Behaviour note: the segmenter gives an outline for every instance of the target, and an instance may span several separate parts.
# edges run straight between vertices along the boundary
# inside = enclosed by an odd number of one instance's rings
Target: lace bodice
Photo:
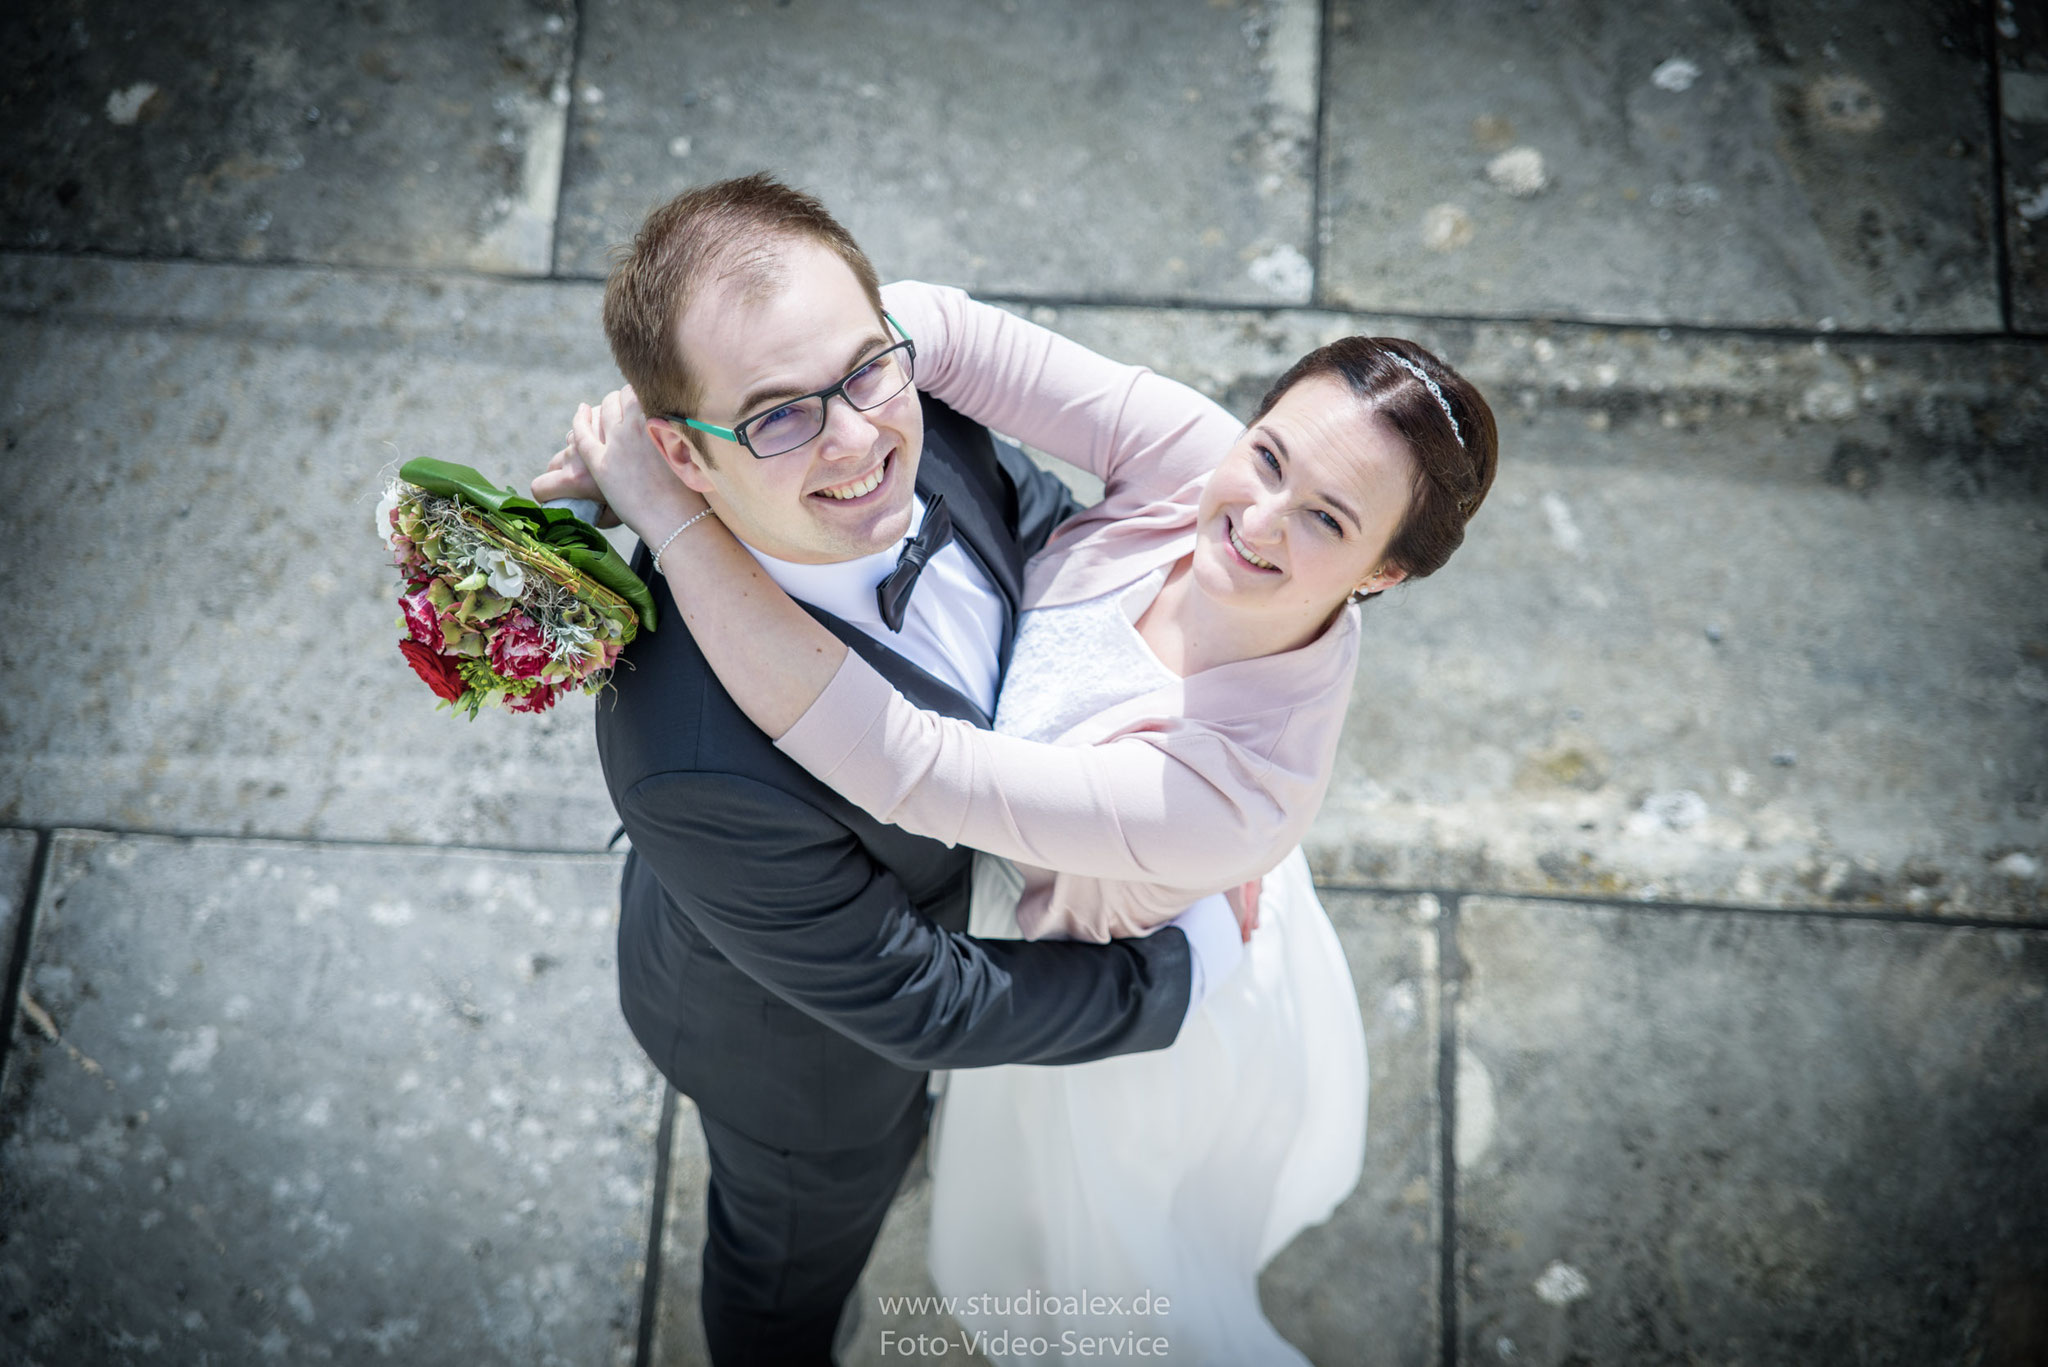
[[[1177,680],[1140,637],[1134,622],[1155,598],[1167,574],[1161,568],[1121,590],[1076,603],[1031,609],[1022,616],[993,726],[1001,734],[1052,743],[1079,724],[1103,711]]]

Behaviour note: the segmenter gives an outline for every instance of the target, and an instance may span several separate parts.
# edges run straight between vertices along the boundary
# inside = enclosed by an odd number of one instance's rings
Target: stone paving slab
[[[1962,505],[1939,496],[1864,496],[1820,482],[1769,493],[1683,465],[1686,443],[1657,432],[1592,433],[1563,417],[1520,428],[1522,461],[1504,471],[1455,577],[1413,587],[1377,614],[1344,745],[1345,762],[1317,830],[1351,842],[1341,865],[1373,883],[1521,884],[1661,898],[1777,903],[1857,902],[2009,915],[2040,914],[2045,777],[2041,505]],[[1659,448],[1673,459],[1657,471],[1634,463]]]
[[[21,918],[33,897],[33,890],[30,886],[37,838],[33,832],[16,830],[0,830],[0,975],[11,973]],[[0,984],[11,981],[8,977],[0,976]]]
[[[613,956],[616,859],[499,856],[59,833],[39,903],[26,992],[62,1039],[24,1024],[6,1064],[0,1145],[0,1357],[22,1364],[290,1360],[594,1364],[632,1361],[651,1187],[658,1082],[616,1013]]]
[[[1261,1279],[1261,1298],[1276,1327],[1320,1365],[1434,1363],[1440,1333],[1436,1316],[1441,1216],[1438,1084],[1437,899],[1332,893],[1325,900],[1351,966],[1366,1026],[1371,1076],[1366,1167],[1358,1189],[1324,1225],[1306,1231],[1278,1255]],[[902,1359],[982,1362],[964,1343],[956,1320],[942,1312],[883,1313],[883,1298],[937,1296],[925,1266],[931,1185],[919,1158],[893,1206],[862,1280],[864,1319],[848,1367],[871,1367]],[[667,1367],[696,1367],[706,1361],[698,1309],[698,1269],[705,1232],[704,1187],[708,1172],[700,1127],[686,1098],[677,1118],[664,1240],[662,1289],[652,1361]],[[919,1341],[948,1343],[946,1351],[914,1349]]]
[[[1775,338],[1577,326],[1438,323],[1371,315],[1068,307],[1031,313],[1100,350],[1186,378],[1240,412],[1302,351],[1345,332],[1412,334],[1462,367],[1496,399],[1506,454],[1498,487],[1459,558],[1436,578],[1376,602],[1343,758],[1309,850],[1325,880],[1742,902],[1879,904],[1995,915],[2040,914],[2048,855],[2048,585],[2041,550],[2048,491],[2048,372],[2039,343]],[[0,700],[0,821],[594,850],[613,829],[590,738],[588,699],[541,719],[487,716],[472,726],[436,712],[396,654],[395,583],[366,531],[379,468],[403,452],[449,455],[509,482],[538,469],[571,405],[615,383],[595,326],[595,288],[213,266],[65,262],[0,258],[0,414],[17,476],[0,563],[24,591],[0,607],[0,643],[64,639],[75,667],[60,676],[0,644],[12,686]]]
[[[559,269],[602,276],[609,245],[629,239],[648,209],[685,187],[766,169],[823,197],[873,257],[885,278],[913,275],[1011,294],[1308,303],[1319,8],[1312,0],[991,4],[957,0],[848,4],[819,0],[678,7],[659,0],[607,0],[587,7],[563,206]]]
[[[2001,120],[2005,177],[2004,197],[2013,326],[2023,331],[2048,332],[2048,12],[2037,6],[1998,0],[1994,23],[1998,44]]]
[[[699,1308],[702,1246],[706,1237],[706,1198],[709,1173],[707,1149],[693,1099],[678,1094],[670,1154],[669,1182],[664,1213],[661,1277],[649,1362],[660,1367],[707,1367],[709,1360]]]
[[[1331,7],[1324,99],[1321,300],[1352,307],[1456,315],[1530,315],[1905,331],[1997,330],[2000,326],[1984,24],[1980,10],[1840,1],[1766,7],[1724,0],[1648,7],[1614,0],[1466,0],[1418,7],[1395,0],[1337,0]]]
[[[14,257],[0,286],[0,412],[11,475],[3,564],[10,583],[0,655],[10,685],[0,705],[0,819],[209,832],[598,849],[614,827],[592,744],[592,699],[575,697],[541,718],[486,714],[472,724],[439,711],[398,654],[397,579],[373,541],[372,516],[384,467],[427,453],[473,465],[496,479],[522,481],[543,467],[576,404],[617,384],[597,324],[597,293],[586,285],[537,287],[264,269],[61,262]],[[37,666],[27,641],[70,642],[62,674]]]
[[[2037,1045],[2048,1024],[2048,933],[1878,921],[1466,899],[1461,908],[1456,1119],[1459,1341],[1464,1361],[1737,1362],[1765,1364],[2031,1361],[2043,1349],[2038,1292],[2048,1267],[2048,1161],[2038,1140],[2048,1117],[2048,1078]]]
[[[0,26],[0,202],[0,245],[58,251],[467,268],[535,275],[548,272],[566,126],[576,7],[567,0],[441,0],[403,5],[310,6],[289,0],[170,6],[139,0],[98,0],[92,5],[15,6]]]

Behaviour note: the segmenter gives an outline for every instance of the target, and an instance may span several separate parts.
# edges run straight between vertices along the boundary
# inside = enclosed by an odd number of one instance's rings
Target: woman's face
[[[1318,627],[1355,589],[1384,589],[1404,577],[1400,570],[1383,566],[1382,557],[1408,506],[1416,465],[1405,443],[1336,376],[1316,375],[1298,382],[1236,442],[1208,483],[1200,505],[1192,567],[1196,588],[1221,605],[1298,620],[1305,629]]]

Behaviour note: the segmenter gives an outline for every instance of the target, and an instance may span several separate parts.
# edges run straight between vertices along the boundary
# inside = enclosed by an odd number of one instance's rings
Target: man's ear
[[[707,462],[681,424],[669,419],[656,418],[648,421],[648,432],[670,468],[686,486],[703,495],[712,492],[712,486],[705,472]]]

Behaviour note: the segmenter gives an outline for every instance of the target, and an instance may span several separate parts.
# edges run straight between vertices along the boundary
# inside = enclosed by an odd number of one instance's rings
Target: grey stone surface
[[[21,918],[31,903],[34,891],[29,885],[37,837],[32,831],[0,830],[0,975],[11,973]],[[14,1003],[0,1003],[0,1009],[13,1015]],[[0,976],[0,983],[10,981],[6,976]]]
[[[1999,328],[1984,21],[1976,8],[1829,3],[1759,6],[1733,0],[1651,7],[1612,0],[1470,0],[1424,7],[1387,0],[1334,0],[1324,94],[1322,299],[1381,310],[1934,331]]]
[[[617,384],[596,327],[597,293],[586,286],[507,286],[484,282],[221,267],[70,262],[14,256],[0,263],[0,413],[11,487],[0,566],[15,590],[0,609],[0,819],[189,831],[598,849],[613,828],[591,737],[592,699],[575,697],[542,718],[487,714],[470,724],[441,711],[398,654],[397,578],[372,536],[381,469],[429,453],[474,465],[493,478],[522,481],[543,468],[577,402]],[[40,641],[70,642],[63,672],[42,668]]]
[[[1466,974],[1455,1019],[1459,1049],[1456,1120],[1459,1328],[1464,1361],[1901,1364],[2036,1361],[2045,1344],[2038,1299],[2048,1267],[2048,1163],[2039,1140],[2048,1116],[2048,1078],[2037,1045],[2048,1022],[2048,931],[1933,927],[1892,922],[1466,900],[1457,936]]]
[[[649,1361],[662,1367],[707,1367],[709,1361],[700,1312],[702,1248],[706,1237],[706,1200],[709,1165],[702,1129],[693,1100],[679,1094],[670,1154],[671,1162],[662,1233],[662,1275]]]
[[[1322,1367],[1424,1367],[1437,1361],[1441,1330],[1437,1311],[1443,1214],[1439,1091],[1440,1008],[1435,897],[1368,896],[1325,891],[1323,898],[1349,961],[1366,1029],[1370,1088],[1365,1168],[1358,1187],[1326,1223],[1303,1232],[1271,1262],[1261,1279],[1262,1302],[1281,1333]]]
[[[17,1363],[344,1361],[591,1363],[632,1361],[651,1184],[658,1083],[617,1016],[612,961],[616,860],[428,853],[60,833],[41,898],[26,992],[61,1038],[26,1025],[7,1063],[0,1131],[0,1356]]]
[[[2004,914],[2038,914],[2041,880],[2008,877],[2000,863],[2017,849],[2038,860],[2048,770],[2041,693],[2043,507],[1884,492],[1867,497],[1823,482],[1826,444],[1782,453],[1808,466],[1811,482],[1769,489],[1684,463],[1690,443],[1643,423],[1595,434],[1567,414],[1514,425],[1521,459],[1505,467],[1456,571],[1378,604],[1338,781],[1317,830],[1351,839],[1345,865],[1375,882],[1537,886],[1743,902],[1864,902]]]
[[[98,0],[89,4],[12,6],[0,30],[0,245],[61,251],[469,268],[531,274],[548,272],[566,126],[576,6],[564,0],[447,0],[392,6],[367,1],[320,7],[286,0],[170,6],[139,0]]]
[[[587,9],[562,216],[561,269],[602,275],[609,245],[629,238],[648,208],[687,186],[766,169],[822,196],[873,256],[884,276],[917,276],[1012,293],[1307,303],[1319,12],[1312,0],[1255,0],[1199,5],[1156,0],[1106,5],[1077,0],[1002,6],[958,0],[768,3],[678,7],[655,0],[606,0]]]
[[[2001,122],[2005,174],[2004,203],[2009,262],[2012,326],[2025,331],[2048,332],[2048,13],[2039,6],[1997,0],[1995,23],[1998,40]]]

